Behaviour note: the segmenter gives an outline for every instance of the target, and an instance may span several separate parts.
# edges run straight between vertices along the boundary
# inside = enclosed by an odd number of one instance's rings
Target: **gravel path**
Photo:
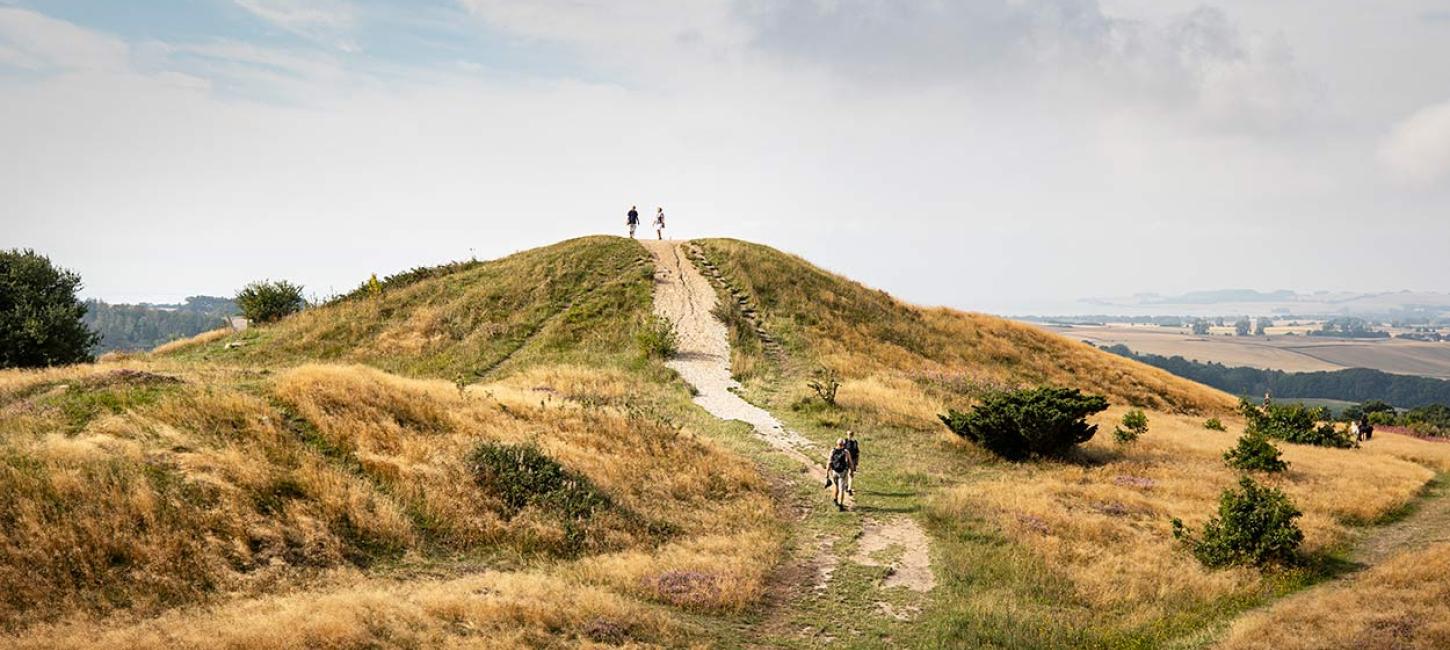
[[[824,455],[806,438],[786,428],[768,412],[747,402],[735,393],[741,387],[730,375],[730,348],[726,326],[711,313],[719,298],[709,282],[685,257],[681,243],[669,241],[640,240],[654,257],[656,264],[654,312],[675,324],[678,337],[678,354],[668,364],[698,391],[693,401],[718,418],[743,421],[753,427],[757,436],[776,449],[798,461],[820,479],[824,479]]]

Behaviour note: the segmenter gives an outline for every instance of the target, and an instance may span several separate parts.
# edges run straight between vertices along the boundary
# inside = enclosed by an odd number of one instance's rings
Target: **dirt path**
[[[678,354],[667,364],[698,391],[693,401],[718,418],[744,421],[753,427],[756,435],[775,449],[800,463],[812,481],[823,480],[825,453],[807,438],[787,428],[768,412],[746,401],[735,392],[741,387],[730,375],[730,349],[727,327],[711,313],[719,298],[714,288],[684,255],[683,243],[641,240],[656,261],[654,312],[675,324],[678,337]],[[921,594],[930,591],[935,584],[930,565],[929,541],[923,529],[910,517],[896,516],[864,521],[856,553],[849,561],[860,565],[889,568],[881,588],[904,588]],[[814,542],[812,593],[826,590],[842,558],[833,553],[836,537],[825,537]],[[890,603],[881,602],[882,611],[901,621],[915,617],[916,607],[901,611],[891,609]]]
[[[730,375],[730,348],[726,326],[711,313],[719,298],[709,282],[686,258],[679,242],[641,240],[656,260],[655,313],[675,323],[678,337],[678,354],[667,364],[698,391],[693,401],[718,418],[743,421],[753,427],[757,436],[776,449],[800,462],[815,476],[824,480],[824,454],[807,439],[785,428],[774,416],[738,396],[739,385]]]

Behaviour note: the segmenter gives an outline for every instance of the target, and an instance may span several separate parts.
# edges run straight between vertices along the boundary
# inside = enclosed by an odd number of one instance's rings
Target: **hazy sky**
[[[452,259],[496,256],[578,235],[619,232],[628,206],[665,207],[677,237],[735,236],[776,246],[915,302],[1001,312],[1052,311],[1078,297],[1225,287],[1450,290],[1450,2],[1334,0],[1201,3],[1163,0],[817,0],[774,1],[438,0],[432,3],[370,0],[0,0],[0,247],[33,247],[83,274],[89,295],[115,301],[169,301],[197,293],[229,295],[252,278],[288,278],[319,294],[351,289],[369,275]]]

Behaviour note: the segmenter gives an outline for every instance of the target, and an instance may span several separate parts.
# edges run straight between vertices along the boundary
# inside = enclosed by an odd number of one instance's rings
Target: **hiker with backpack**
[[[662,241],[663,237],[663,231],[665,228],[665,216],[662,207],[657,210],[657,215],[654,221],[654,226],[657,232],[657,238]]]
[[[827,463],[827,477],[826,482],[828,486],[833,486],[833,500],[839,511],[844,511],[851,464],[849,451],[846,450],[846,439],[838,439]]]
[[[850,465],[846,485],[846,493],[854,497],[854,477],[857,471],[859,465],[860,451],[860,447],[853,430],[848,430],[845,442],[845,448],[849,455]]]
[[[626,224],[627,224],[630,238],[635,238],[636,229],[639,223],[639,215],[637,211],[636,206],[632,206],[629,212],[628,210]]]

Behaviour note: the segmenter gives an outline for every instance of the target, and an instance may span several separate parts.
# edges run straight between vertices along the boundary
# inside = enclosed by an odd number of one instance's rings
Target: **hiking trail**
[[[730,342],[726,325],[712,314],[719,298],[714,287],[684,254],[684,242],[640,240],[656,262],[654,313],[674,323],[678,339],[678,354],[667,364],[698,392],[693,401],[717,418],[743,421],[753,427],[755,435],[774,449],[800,463],[812,481],[824,481],[825,452],[804,436],[787,428],[771,414],[738,396],[739,385],[730,374]],[[864,519],[857,554],[849,559],[856,564],[888,568],[882,588],[903,588],[923,594],[933,588],[928,537],[915,520],[904,516]],[[817,540],[813,591],[825,590],[841,558],[833,554],[834,537]],[[888,612],[900,620],[909,620],[916,612]],[[890,605],[883,602],[883,611],[890,610]]]

